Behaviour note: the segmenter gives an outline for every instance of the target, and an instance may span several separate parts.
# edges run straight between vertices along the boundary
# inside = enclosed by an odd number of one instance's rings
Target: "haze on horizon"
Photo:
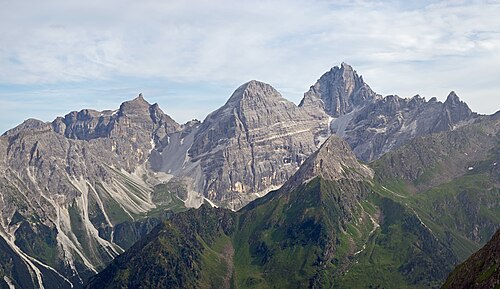
[[[163,110],[181,123],[193,118],[204,119],[207,114],[222,105],[239,85],[253,78],[271,84],[287,98],[298,103],[307,89],[325,72],[344,61],[352,65],[374,91],[383,95],[394,94],[409,98],[417,93],[428,99],[434,96],[443,101],[452,89],[476,112],[490,114],[500,109],[500,17],[500,1],[419,1],[413,4],[402,1],[321,1],[151,1],[89,1],[83,2],[37,1],[6,1],[2,3],[0,17],[0,134],[31,117],[49,121],[70,111],[91,108],[99,110],[117,108],[121,102],[134,98],[141,91],[149,102],[158,102]]]

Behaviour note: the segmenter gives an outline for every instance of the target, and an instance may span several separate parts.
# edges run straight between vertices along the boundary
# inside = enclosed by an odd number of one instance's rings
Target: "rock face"
[[[315,107],[322,110],[332,117],[338,117],[349,113],[359,106],[364,106],[380,97],[364,82],[362,77],[357,74],[349,64],[342,63],[340,68],[336,67],[332,68],[329,72],[325,73],[305,94],[300,106],[307,107]]]
[[[190,178],[187,183],[195,183],[193,190],[213,201],[224,206],[237,209],[252,200],[283,184],[298,168],[307,157],[318,148],[322,135],[327,134],[327,118],[323,116],[312,116],[284,98],[270,85],[256,81],[251,81],[239,87],[222,107],[210,114],[196,130],[192,138],[184,139],[182,146],[186,146],[188,158],[184,164],[192,174],[185,170],[179,174],[185,179]],[[164,172],[179,171],[173,166],[160,166]],[[164,149],[180,145],[173,142]],[[164,162],[168,162],[170,156],[166,155]],[[187,139],[191,144],[186,144]]]
[[[457,267],[449,276],[445,283],[441,288],[444,289],[451,288],[455,289],[496,288],[500,285],[500,228],[488,243],[482,248]]]
[[[326,114],[331,118],[330,128],[332,133],[344,137],[353,149],[357,157],[365,161],[375,160],[385,153],[399,147],[415,137],[442,131],[452,130],[473,120],[477,115],[473,114],[466,104],[460,100],[456,94],[452,91],[444,103],[439,102],[434,98],[428,101],[418,95],[411,98],[403,98],[393,95],[382,97],[372,91],[349,65],[343,63],[340,68],[336,67],[324,74],[310,90],[306,92],[300,106],[308,111],[315,112],[319,115]]]

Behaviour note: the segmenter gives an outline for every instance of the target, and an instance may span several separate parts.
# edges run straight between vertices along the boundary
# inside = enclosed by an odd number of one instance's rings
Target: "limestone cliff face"
[[[318,109],[322,109],[329,115],[333,117],[338,117],[350,113],[358,106],[363,106],[379,97],[363,80],[351,66],[343,62],[340,67],[335,67],[321,77],[305,94],[300,106],[307,107],[314,107]]]
[[[281,96],[274,88],[267,84],[255,81],[250,81],[237,89],[224,106],[209,115],[200,127],[194,138],[189,153],[192,162],[198,162],[203,173],[203,182],[202,191],[210,199],[220,203],[225,203],[234,208],[240,207],[250,200],[266,193],[273,188],[277,188],[287,180],[310,154],[318,148],[321,132],[325,133],[327,122],[326,118],[320,119],[309,115],[294,104]]]

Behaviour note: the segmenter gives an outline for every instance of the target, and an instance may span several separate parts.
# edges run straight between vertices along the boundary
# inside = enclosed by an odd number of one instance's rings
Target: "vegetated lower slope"
[[[384,186],[380,188],[400,201],[412,207],[429,226],[438,237],[449,240],[450,244],[463,260],[489,239],[500,225],[500,112],[490,117],[484,117],[481,121],[450,132],[436,134],[414,140],[402,149],[388,154],[372,165],[376,171],[377,182]]]
[[[500,288],[500,228],[485,246],[475,253],[464,262],[457,266],[453,272],[448,277],[441,289],[459,289]]]
[[[397,207],[409,213],[415,222],[420,223],[425,230],[426,242],[414,242],[406,251],[399,246],[406,236],[387,223],[388,217],[384,217],[379,234],[375,233],[372,247],[359,257],[358,261],[341,280],[347,287],[368,285],[360,281],[368,277],[369,283],[388,288],[397,288],[402,286],[395,286],[397,277],[394,273],[401,273],[412,285],[436,287],[439,279],[443,280],[451,269],[453,264],[463,260],[485,243],[500,226],[500,145],[500,113],[493,116],[483,118],[480,122],[466,126],[450,132],[436,134],[416,139],[400,149],[386,155],[371,165],[375,170],[375,191]],[[413,255],[407,264],[384,258],[372,258],[378,253],[387,256],[396,256]],[[436,259],[429,258],[430,254],[442,254],[444,263],[435,263]],[[409,219],[398,217],[393,219],[404,224],[402,228],[412,228],[408,224]],[[430,270],[422,272],[410,267],[417,264]],[[391,215],[399,210],[392,209],[387,211]],[[440,247],[446,251],[436,250]]]
[[[438,288],[456,264],[476,250],[490,237],[499,225],[499,175],[495,163],[499,156],[498,130],[498,117],[489,117],[478,123],[449,132],[437,134],[417,140],[371,165],[375,174],[366,166],[357,162],[345,142],[335,136],[330,137],[320,149],[304,162],[303,166],[282,188],[254,201],[238,212],[204,208],[200,211],[181,213],[176,217],[184,221],[168,221],[101,272],[88,284],[88,288],[115,288],[116,284],[133,289],[134,280],[143,280],[143,288],[167,288],[161,276],[169,276],[168,288],[192,287],[211,288]],[[429,153],[429,161],[423,158],[421,146],[415,144],[422,144]],[[412,153],[418,159],[402,167],[405,161],[413,158]],[[465,166],[455,170],[448,168],[452,164]],[[203,225],[205,221],[218,226],[212,230],[213,225]],[[464,159],[458,160],[458,155],[466,155]]]
[[[158,226],[126,252],[118,257],[92,281],[86,288],[216,288],[218,284],[222,284],[231,279],[232,253],[233,249],[229,237],[234,231],[236,219],[235,213],[225,209],[216,209],[203,205],[202,207],[178,214],[171,219]]]

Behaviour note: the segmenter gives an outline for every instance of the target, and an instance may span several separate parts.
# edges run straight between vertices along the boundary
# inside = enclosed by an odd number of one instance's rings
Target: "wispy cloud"
[[[203,95],[201,88],[209,88],[206,99],[214,98],[214,107],[221,105],[229,95],[228,87],[235,88],[244,81],[257,79],[273,84],[287,97],[297,102],[302,94],[325,71],[343,61],[351,63],[377,92],[384,94],[395,93],[405,96],[417,94],[442,98],[453,88],[476,110],[488,113],[500,108],[498,76],[500,72],[500,3],[496,1],[400,1],[182,1],[86,1],[49,1],[4,1],[0,14],[0,102],[13,101],[15,95],[4,87],[11,86],[33,88],[33,95],[43,99],[70,84],[73,88],[69,93],[80,96],[87,92],[89,98],[109,97],[111,92],[101,94],[84,89],[86,85],[99,81],[98,89],[105,89],[106,82],[116,89],[146,85],[146,79],[164,80],[164,84],[149,88],[162,106],[172,94],[159,92],[169,84],[191,86],[180,91],[188,94]],[[180,101],[176,109],[192,112],[192,103]],[[199,110],[193,117],[201,118],[210,111]],[[38,89],[41,85],[52,89],[51,93]],[[218,92],[226,94],[215,97]]]

